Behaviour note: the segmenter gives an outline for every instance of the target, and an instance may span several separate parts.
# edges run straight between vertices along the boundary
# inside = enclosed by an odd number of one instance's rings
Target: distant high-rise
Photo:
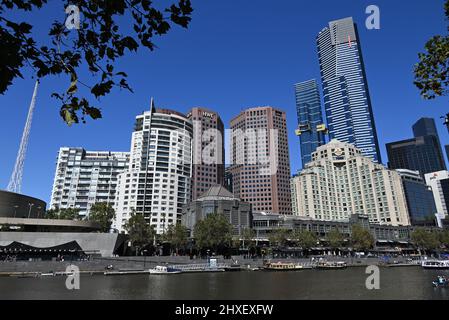
[[[430,118],[421,118],[412,127],[415,138],[400,141],[392,142],[386,145],[388,157],[388,166],[392,169],[402,169],[417,170],[423,178],[425,174],[439,171],[446,170],[446,167],[442,150],[438,134],[436,128],[434,120]]]
[[[224,145],[224,125],[218,113],[205,108],[194,107],[186,117],[191,120],[193,125],[193,144],[192,148],[193,152],[192,183],[192,200],[195,200],[214,185],[224,185],[224,164],[225,160]]]
[[[50,206],[53,209],[61,209],[74,208],[80,210],[79,214],[83,216],[88,216],[92,205],[97,202],[106,202],[113,206],[117,203],[116,192],[119,175],[127,169],[130,157],[129,152],[87,151],[82,148],[73,148],[63,147],[59,150]]]
[[[449,172],[444,170],[442,171],[429,173],[425,175],[426,182],[431,188],[433,192],[435,202],[437,211],[438,214],[447,218],[449,214]]]
[[[437,211],[434,198],[433,193],[430,187],[426,185],[424,178],[420,176],[419,172],[406,169],[398,169],[397,171],[401,177],[404,189],[404,193],[406,198],[408,211],[410,219],[412,225],[435,225],[435,215]]]
[[[412,126],[413,134],[414,132],[414,137],[417,137],[429,135],[433,135],[439,138],[434,119],[432,118],[424,118],[424,117],[420,119]]]
[[[283,111],[270,107],[256,107],[243,111],[231,121],[230,159],[232,163],[230,170],[232,175],[233,191],[234,195],[244,201],[252,204],[254,212],[262,212],[292,215],[290,181],[290,169],[286,115]]]
[[[330,138],[353,144],[366,156],[380,163],[381,159],[373,113],[358,32],[352,18],[346,18],[330,22],[328,27],[324,28],[317,36],[317,44],[320,67],[326,115]]]
[[[311,161],[311,155],[317,148],[325,143],[324,132],[325,128],[322,115],[321,102],[317,83],[315,79],[312,79],[301,83],[295,84],[296,106],[297,110],[298,124],[297,134],[300,138],[300,146],[302,166],[304,168],[307,163]]]

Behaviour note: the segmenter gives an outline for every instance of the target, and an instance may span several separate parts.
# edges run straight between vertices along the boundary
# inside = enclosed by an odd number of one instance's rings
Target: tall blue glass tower
[[[300,148],[303,169],[307,163],[311,161],[311,155],[317,148],[325,143],[324,133],[324,129],[321,105],[320,96],[317,83],[315,79],[313,79],[296,84],[295,85],[296,102],[298,121],[298,130],[296,131],[300,138]]]
[[[317,44],[327,122],[330,138],[353,144],[366,156],[380,163],[381,159],[374,119],[365,71],[357,28],[351,17],[330,22],[328,27],[324,28],[317,36]]]

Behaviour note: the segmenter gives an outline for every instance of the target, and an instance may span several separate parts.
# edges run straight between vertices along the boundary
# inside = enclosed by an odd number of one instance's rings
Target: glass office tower
[[[351,17],[330,22],[328,27],[324,28],[317,36],[317,44],[327,122],[329,133],[329,138],[353,144],[366,156],[380,163],[381,158],[366,76],[357,28]]]
[[[307,81],[295,84],[296,103],[298,120],[298,128],[296,132],[300,139],[300,146],[302,166],[304,168],[307,163],[311,161],[311,155],[317,148],[325,143],[323,119],[322,114],[320,96],[318,86],[316,80],[312,79]]]

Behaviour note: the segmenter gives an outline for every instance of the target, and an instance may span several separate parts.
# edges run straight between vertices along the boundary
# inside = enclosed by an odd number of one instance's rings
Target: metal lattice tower
[[[12,174],[8,185],[7,190],[11,192],[20,193],[21,189],[22,180],[24,165],[25,158],[28,145],[30,132],[34,110],[35,108],[36,99],[39,82],[39,80],[37,80],[35,85],[33,94],[32,99],[30,104],[27,118],[21,141],[13,173]]]

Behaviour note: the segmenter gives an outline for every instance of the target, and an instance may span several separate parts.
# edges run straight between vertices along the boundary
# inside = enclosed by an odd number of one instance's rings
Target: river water
[[[138,299],[225,300],[245,300],[272,299],[277,300],[308,299],[427,299],[449,299],[449,289],[433,287],[431,283],[439,274],[449,276],[449,271],[432,271],[424,270],[419,267],[380,268],[380,290],[367,290],[365,284],[367,276],[364,268],[350,268],[343,270],[306,270],[295,272],[238,272],[166,275],[89,276],[81,276],[79,290],[67,290],[65,285],[66,277],[18,278],[0,277],[0,299]]]

